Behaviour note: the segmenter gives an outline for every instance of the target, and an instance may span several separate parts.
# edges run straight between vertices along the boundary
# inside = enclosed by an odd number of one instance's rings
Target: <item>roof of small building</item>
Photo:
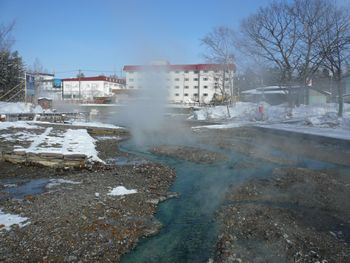
[[[289,90],[289,89],[296,90],[301,89],[305,89],[305,86],[289,86],[291,87],[283,86],[267,86],[265,87],[260,87],[253,89],[242,91],[242,94],[251,95],[273,94],[287,94]],[[314,88],[316,87],[308,86],[307,88],[327,96],[332,94],[330,92],[318,89]]]
[[[125,65],[123,69],[125,71],[140,71],[153,69],[155,70],[159,70],[163,69],[171,71],[187,71],[192,70],[196,71],[205,70],[219,70],[226,66],[224,65],[218,64],[178,64],[174,65],[170,64],[165,64],[167,65]],[[231,70],[235,70],[235,65],[233,64],[228,64],[230,65],[226,65]]]
[[[41,100],[47,100],[52,101],[52,99],[47,97],[40,97],[39,96],[38,101]]]
[[[105,76],[92,76],[90,77],[84,77],[66,78],[61,80],[64,81],[107,81],[117,83],[119,79],[115,78],[113,78]]]

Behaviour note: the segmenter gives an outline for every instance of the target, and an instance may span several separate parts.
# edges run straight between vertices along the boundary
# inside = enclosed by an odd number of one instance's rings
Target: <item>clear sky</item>
[[[13,48],[19,51],[27,65],[32,65],[37,57],[49,72],[56,72],[58,77],[74,76],[77,72],[65,72],[82,68],[85,75],[97,75],[106,71],[114,71],[119,75],[122,67],[126,64],[140,64],[151,58],[167,59],[172,63],[199,63],[204,62],[202,56],[203,48],[200,44],[200,39],[214,27],[222,25],[237,27],[241,19],[254,12],[259,6],[268,4],[269,0],[153,0],[60,0],[0,0],[0,23],[6,23],[15,20],[16,24],[13,35],[17,41]]]

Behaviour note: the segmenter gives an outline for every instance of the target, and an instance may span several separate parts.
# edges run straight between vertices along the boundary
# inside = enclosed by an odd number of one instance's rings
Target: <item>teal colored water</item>
[[[175,168],[177,176],[175,181],[170,190],[179,193],[180,197],[166,201],[161,204],[157,213],[156,217],[163,225],[161,232],[155,236],[143,239],[134,250],[123,258],[122,262],[206,262],[212,256],[216,239],[218,234],[215,222],[215,213],[220,205],[223,201],[224,194],[231,185],[238,185],[245,180],[252,177],[267,176],[274,167],[273,165],[257,161],[253,169],[234,169],[233,163],[249,161],[243,156],[231,152],[229,161],[209,165],[205,164],[198,164],[166,157],[161,157],[155,156],[146,152],[135,152],[133,144],[125,143],[122,149]]]

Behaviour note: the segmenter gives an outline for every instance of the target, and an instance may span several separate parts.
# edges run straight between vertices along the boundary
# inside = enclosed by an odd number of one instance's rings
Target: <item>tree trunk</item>
[[[342,117],[343,115],[343,89],[341,81],[338,80],[337,83],[338,99],[338,117]]]

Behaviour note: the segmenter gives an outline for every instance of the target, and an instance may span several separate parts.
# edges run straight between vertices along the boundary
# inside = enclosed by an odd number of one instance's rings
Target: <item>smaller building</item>
[[[42,107],[42,109],[46,110],[51,109],[52,109],[52,100],[51,98],[41,97],[42,98],[38,98],[38,105]]]
[[[44,97],[49,98],[53,100],[62,100],[62,84],[60,79],[56,79],[54,74],[36,72],[32,73],[28,72],[26,74],[26,90],[27,100],[32,97],[31,101],[35,96],[35,98]]]
[[[296,86],[287,87],[285,86],[268,86],[266,87],[261,87],[254,89],[247,90],[242,92],[242,100],[250,102],[257,102],[264,101],[272,105],[276,105],[289,102],[295,105],[305,104],[308,105],[317,105],[324,104],[330,101],[331,93],[326,91],[320,90],[314,87]]]
[[[115,90],[125,89],[125,80],[113,77],[99,76],[94,76],[92,77],[87,77],[67,78],[62,80],[63,84],[63,99],[68,100],[78,100],[89,101],[100,100],[100,98],[104,98],[111,97],[115,94]]]

